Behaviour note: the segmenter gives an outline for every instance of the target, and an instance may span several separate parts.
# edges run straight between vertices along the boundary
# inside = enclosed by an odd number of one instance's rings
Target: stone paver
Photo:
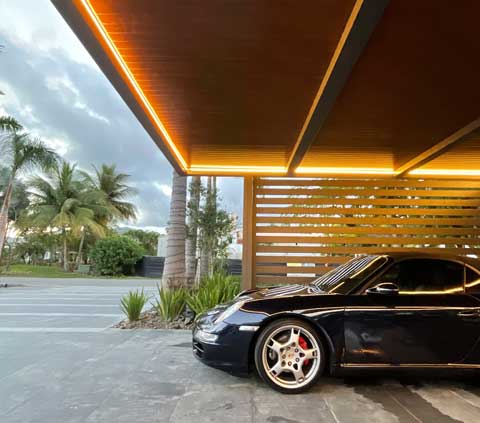
[[[119,303],[117,296],[134,285],[109,283],[98,287],[66,284],[0,291],[0,423],[37,423],[182,422],[259,422],[272,423],[355,422],[446,423],[457,422],[478,423],[480,419],[480,383],[477,378],[459,376],[440,379],[426,379],[415,376],[399,378],[391,375],[338,378],[324,378],[311,392],[294,396],[281,395],[268,388],[255,377],[237,378],[205,366],[194,359],[189,345],[190,333],[186,331],[127,331],[107,328],[115,318],[89,317],[4,315],[10,307],[3,304],[22,300],[22,296],[29,296],[36,306],[19,306],[18,310],[31,309],[36,313],[78,313],[78,308],[67,305],[74,301],[81,302],[86,299],[93,303],[82,314],[110,314],[107,305]],[[39,298],[41,293],[46,295],[51,303],[59,306],[46,306]],[[8,327],[27,328],[26,332],[8,331]]]

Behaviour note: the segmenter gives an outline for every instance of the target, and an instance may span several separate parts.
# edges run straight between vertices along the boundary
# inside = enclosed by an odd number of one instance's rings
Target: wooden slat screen
[[[254,284],[305,283],[359,254],[387,251],[423,251],[459,254],[474,254],[480,251],[480,181],[468,180],[359,179],[253,178],[254,267],[253,272]]]

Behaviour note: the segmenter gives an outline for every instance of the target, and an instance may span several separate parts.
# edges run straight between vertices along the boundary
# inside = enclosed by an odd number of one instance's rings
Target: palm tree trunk
[[[162,282],[162,287],[169,288],[176,287],[185,285],[185,256],[186,234],[186,203],[187,177],[179,176],[174,169],[173,173],[172,190],[169,219],[169,224],[167,234],[167,251],[164,268]]]
[[[67,236],[65,228],[63,231],[63,267],[65,272],[68,272],[69,270],[68,265],[68,261],[67,242]]]
[[[202,238],[202,246],[200,254],[200,264],[199,275],[198,279],[201,280],[210,274],[209,270],[210,260],[210,242],[211,234],[207,233],[204,227],[201,234]],[[206,211],[210,210],[211,199],[212,189],[212,177],[208,177],[207,182],[207,188],[204,207]]]
[[[7,237],[8,221],[9,208],[12,195],[13,189],[14,174],[12,173],[9,179],[2,206],[0,212],[0,258],[1,260],[4,245]]]
[[[82,234],[81,236],[79,248],[76,261],[77,271],[82,261],[82,252],[86,233],[85,228],[82,228]]]
[[[217,181],[216,177],[212,177],[212,188],[211,186],[212,193],[211,197],[212,205],[211,205],[213,212],[213,217],[215,221],[213,226],[216,227],[217,205]],[[212,233],[211,240],[211,244],[209,252],[209,276],[213,276],[214,267],[215,263],[215,258],[214,243],[216,243],[215,235]]]
[[[197,250],[197,244],[198,226],[196,218],[200,203],[201,180],[200,176],[194,176],[191,183],[189,209],[190,213],[188,217],[188,236],[186,242],[186,278],[189,285],[193,284],[195,279],[197,264],[197,260],[196,256]]]

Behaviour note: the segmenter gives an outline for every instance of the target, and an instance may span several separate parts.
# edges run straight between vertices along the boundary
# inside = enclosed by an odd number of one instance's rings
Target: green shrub
[[[143,291],[130,291],[128,294],[123,296],[121,300],[121,309],[126,315],[131,322],[138,321],[143,308],[149,299],[149,298]]]
[[[186,297],[187,291],[181,288],[177,289],[169,289],[161,288],[157,286],[159,294],[159,300],[157,299],[155,303],[152,304],[154,308],[162,319],[163,320],[169,322],[173,321],[181,315],[185,308],[186,302]]]
[[[199,288],[187,294],[186,301],[191,310],[196,314],[200,314],[214,307],[219,304],[225,303],[232,300],[240,291],[240,285],[238,281],[232,277],[220,272],[219,272],[210,277],[205,278],[201,283]]]
[[[105,275],[116,275],[129,274],[133,273],[133,266],[143,255],[143,248],[136,241],[124,236],[112,236],[97,241],[90,253],[90,255],[95,264],[95,270],[98,274]]]

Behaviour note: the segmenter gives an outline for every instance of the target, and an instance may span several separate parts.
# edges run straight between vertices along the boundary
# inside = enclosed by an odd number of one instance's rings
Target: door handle
[[[469,310],[461,311],[457,313],[457,316],[467,318],[479,318],[480,316],[480,310],[476,309],[474,310]]]

